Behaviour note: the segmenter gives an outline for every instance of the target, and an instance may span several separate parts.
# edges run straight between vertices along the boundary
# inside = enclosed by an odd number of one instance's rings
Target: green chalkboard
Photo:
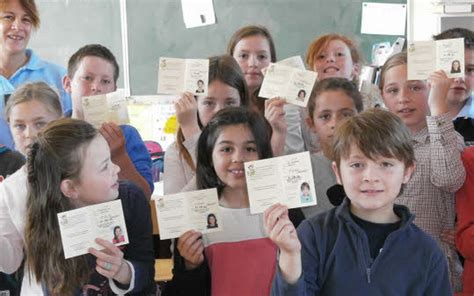
[[[324,33],[335,32],[347,35],[359,42],[366,56],[370,54],[372,43],[384,41],[394,42],[397,36],[360,35],[362,0],[213,0],[217,24],[198,28],[186,29],[182,18],[181,0],[126,0],[130,79],[131,93],[135,95],[155,94],[157,86],[157,64],[160,56],[191,58],[205,58],[209,56],[224,53],[228,40],[235,30],[245,25],[252,24],[265,25],[275,38],[278,60],[294,55],[304,55],[308,44],[316,37]],[[120,0],[36,0],[40,11],[42,24],[40,29],[33,36],[30,46],[44,58],[64,65],[71,54],[81,46],[88,43],[100,43],[110,48],[114,53],[122,67],[122,44],[120,16]],[[379,0],[370,2],[393,3],[407,3],[403,0]],[[124,84],[119,79],[119,87]]]
[[[69,57],[78,49],[84,45],[92,43],[99,43],[109,48],[114,53],[121,66],[122,62],[122,43],[121,30],[120,7],[119,0],[35,0],[40,14],[41,24],[39,30],[32,35],[29,45],[40,57],[44,59],[66,67]],[[123,77],[119,77],[119,87],[123,87]]]
[[[184,57],[189,58],[201,58],[222,53],[226,50],[227,41],[236,29],[247,24],[260,24],[266,26],[275,38],[278,60],[293,55],[304,55],[308,44],[316,37],[324,33],[335,32],[345,34],[357,40],[360,44],[366,56],[370,53],[373,43],[384,41],[394,42],[398,36],[361,35],[360,31],[362,4],[362,0],[213,0],[216,17],[216,25],[186,29],[183,20],[180,0],[134,0],[127,3],[130,71],[132,94],[146,94],[156,92],[157,78],[157,62],[160,56]],[[373,1],[385,3],[406,3],[406,1]]]

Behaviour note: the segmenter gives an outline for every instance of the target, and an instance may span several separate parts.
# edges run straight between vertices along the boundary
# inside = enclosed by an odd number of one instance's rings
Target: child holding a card
[[[27,221],[25,229],[26,267],[41,282],[46,294],[63,295],[75,295],[91,293],[104,295],[110,293],[123,294],[127,293],[143,295],[154,291],[154,257],[152,244],[150,211],[148,202],[141,189],[130,182],[118,183],[118,175],[120,168],[111,161],[110,149],[104,137],[91,125],[81,120],[69,119],[62,119],[49,124],[47,128],[39,134],[37,139],[31,148],[28,158],[28,194]],[[94,241],[104,250],[89,248],[90,255],[81,256],[65,259],[65,251],[61,243],[62,239],[59,228],[58,213],[91,205],[112,201],[117,199],[121,200],[128,234],[129,244],[119,248],[108,240],[98,238]]]
[[[291,118],[299,118],[299,107],[286,104],[284,100],[280,98],[274,98],[267,100],[258,97],[259,90],[263,80],[263,75],[262,70],[277,60],[275,47],[273,39],[268,29],[262,26],[254,25],[249,25],[241,28],[236,31],[228,42],[227,49],[227,53],[235,58],[243,73],[249,89],[251,106],[266,116],[274,131],[272,138],[272,147],[275,156],[297,152],[301,152],[303,148],[299,127],[295,129],[291,126],[287,126],[285,117],[291,122]]]
[[[318,73],[318,79],[319,81],[332,77],[344,78],[354,82],[357,86],[359,81],[359,76],[363,61],[363,57],[356,43],[346,36],[332,33],[321,36],[312,41],[308,48],[306,56],[306,61],[311,69]],[[374,85],[369,93],[363,95],[363,105],[365,109],[382,106],[383,102],[378,89]]]
[[[73,118],[84,119],[82,100],[83,97],[109,93],[116,91],[116,85],[119,74],[119,67],[114,55],[104,46],[96,44],[91,44],[81,48],[72,55],[68,62],[68,71],[63,80],[64,87],[67,92],[71,94],[73,106],[72,114],[67,114]],[[152,177],[152,164],[150,156],[137,130],[133,127],[129,125],[122,125],[118,126],[110,122],[102,125],[100,131],[107,141],[110,147],[113,162],[117,164],[121,169],[119,175],[120,179],[126,179],[131,181],[138,185],[144,192],[149,199],[154,188]]]
[[[198,158],[196,176],[198,189],[217,188],[218,192],[221,215],[219,227],[223,227],[224,231],[204,234],[194,231],[188,231],[179,238],[175,255],[174,277],[167,292],[171,295],[268,295],[276,264],[276,247],[264,234],[262,215],[251,215],[243,162],[273,157],[270,145],[271,130],[267,121],[259,114],[241,107],[224,109],[217,113],[203,130],[198,143]]]
[[[307,219],[296,229],[288,218],[287,207],[277,204],[266,210],[264,214],[265,228],[270,238],[278,245],[280,252],[277,271],[272,285],[272,295],[452,295],[445,257],[434,240],[414,224],[414,217],[406,206],[394,205],[395,200],[411,177],[415,167],[415,156],[409,132],[400,119],[386,111],[374,109],[355,115],[337,127],[334,136],[334,159],[333,168],[339,182],[347,193],[347,197],[341,205],[327,212]]]
[[[317,133],[319,137],[319,144],[322,148],[320,152],[312,153],[311,159],[315,184],[314,184],[319,203],[315,206],[304,207],[302,210],[306,218],[333,208],[333,206],[327,195],[327,190],[336,184],[336,177],[331,167],[333,150],[332,143],[335,128],[341,121],[362,111],[362,97],[354,84],[348,80],[343,78],[327,78],[317,83],[314,87],[308,103],[308,115],[306,122],[312,132]]]
[[[472,94],[474,83],[474,31],[463,28],[451,28],[433,37],[436,40],[440,40],[456,38],[464,38],[464,77],[456,78],[453,79],[449,89],[447,99],[450,112],[453,117],[455,129],[463,136],[467,146],[474,143],[474,106]],[[454,60],[452,70],[460,69],[460,65],[456,66]]]
[[[196,98],[189,92],[184,93],[175,105],[177,115],[177,119],[180,126],[177,136],[177,141],[169,146],[166,152],[164,162],[165,173],[164,174],[164,194],[170,194],[180,192],[192,179],[195,173],[196,167],[196,148],[197,140],[201,133],[201,128],[205,127],[214,115],[215,113],[224,108],[235,106],[248,106],[248,90],[244,79],[242,73],[233,58],[227,55],[224,55],[210,58],[209,67],[209,79],[208,96],[197,96]]]
[[[462,270],[455,247],[455,212],[454,193],[463,185],[465,174],[460,155],[464,146],[462,137],[455,131],[451,119],[447,97],[451,83],[444,71],[437,71],[431,74],[427,81],[417,80],[407,80],[407,54],[403,52],[390,57],[383,66],[381,72],[381,89],[384,101],[389,111],[398,116],[409,129],[414,143],[414,149],[418,167],[397,202],[409,207],[417,217],[415,223],[434,238],[440,245],[448,261],[451,282],[455,291],[459,291],[460,283],[460,274]]]
[[[353,82],[357,86],[359,82],[359,76],[363,61],[363,56],[359,48],[355,42],[346,36],[334,33],[330,33],[319,37],[312,41],[308,48],[306,55],[306,62],[312,70],[318,73],[318,83],[323,80],[329,78],[343,78]],[[304,143],[305,149],[311,152],[317,152],[321,150],[317,134],[312,133],[310,128],[303,119],[300,124],[302,139]],[[362,94],[364,109],[382,106],[383,102],[379,91],[375,84],[368,88],[371,92]],[[307,117],[307,113],[303,111],[302,118]]]

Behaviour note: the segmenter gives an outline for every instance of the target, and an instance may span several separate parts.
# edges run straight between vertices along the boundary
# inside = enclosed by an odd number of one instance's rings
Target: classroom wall
[[[41,58],[58,64],[67,67],[67,62],[70,56],[82,46],[91,43],[99,43],[107,47],[113,52],[122,67],[122,43],[120,21],[120,9],[119,0],[36,0],[37,5],[40,13],[41,24],[39,30],[33,33],[29,44],[29,48],[33,49]],[[118,81],[119,87],[123,87],[123,76],[121,71],[121,76]]]
[[[156,94],[157,82],[157,64],[160,56],[195,58],[203,58],[213,55],[224,53],[228,39],[237,28],[249,24],[259,24],[267,26],[275,38],[278,59],[282,59],[297,54],[304,55],[308,44],[317,36],[329,32],[337,32],[351,36],[359,42],[366,56],[370,54],[372,43],[386,41],[394,42],[397,36],[360,35],[362,0],[213,0],[217,24],[198,28],[186,29],[183,21],[180,0],[126,0],[128,31],[129,63],[131,94],[136,95]],[[122,55],[120,23],[120,0],[37,0],[42,20],[42,25],[29,44],[43,57],[64,65],[71,54],[82,45],[95,42],[104,44],[112,50],[122,66]],[[379,0],[371,2],[394,3],[407,3],[403,0]],[[124,84],[120,79],[119,86]]]

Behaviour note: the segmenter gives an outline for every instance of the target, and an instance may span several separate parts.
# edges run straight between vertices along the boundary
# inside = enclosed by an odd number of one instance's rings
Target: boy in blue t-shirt
[[[73,118],[84,119],[82,104],[82,97],[91,96],[110,93],[115,91],[117,87],[116,85],[119,74],[119,67],[114,55],[104,46],[97,44],[91,44],[82,47],[71,56],[68,62],[67,74],[63,80],[64,89],[71,94],[72,102],[72,114],[68,114]],[[151,168],[152,164],[150,156],[147,149],[138,132],[135,128],[129,125],[125,125],[117,126],[115,123],[109,122],[103,124],[100,129],[100,133],[104,136],[110,147],[112,161],[121,168],[118,178],[130,180],[140,187],[148,198],[150,198],[154,188]]]
[[[269,237],[280,249],[278,268],[272,285],[272,295],[452,295],[445,256],[433,239],[413,224],[414,217],[405,206],[395,205],[394,201],[410,178],[415,168],[415,160],[410,133],[398,117],[386,111],[374,109],[349,118],[336,128],[333,145],[333,169],[339,183],[343,185],[347,197],[340,206],[302,222],[296,231],[288,216],[287,208],[279,203],[267,209],[264,214],[265,227]]]

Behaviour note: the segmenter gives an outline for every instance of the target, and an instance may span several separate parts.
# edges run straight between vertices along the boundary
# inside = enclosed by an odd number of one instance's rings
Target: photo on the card
[[[197,82],[197,88],[195,92],[198,93],[203,93],[205,92],[204,85],[204,81],[201,79],[200,78]]]
[[[461,73],[461,64],[459,60],[453,60],[451,66],[450,74],[451,73]]]
[[[121,226],[119,225],[117,225],[113,227],[113,234],[112,243],[114,244],[118,244],[124,242],[125,242],[125,237]]]
[[[297,101],[304,102],[306,97],[306,91],[304,89],[300,89],[298,92],[296,99]]]
[[[207,215],[207,224],[206,228],[209,229],[218,228],[218,223],[216,215],[213,213],[211,213]]]
[[[308,182],[302,182],[300,188],[300,201],[302,204],[311,203],[313,200],[310,186]]]

